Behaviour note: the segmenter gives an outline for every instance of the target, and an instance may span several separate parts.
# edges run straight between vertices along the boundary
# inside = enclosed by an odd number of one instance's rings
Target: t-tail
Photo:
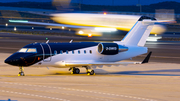
[[[119,42],[126,46],[142,46],[143,48],[144,44],[145,46],[146,40],[148,37],[151,31],[156,20],[157,19],[145,16],[141,16],[134,26],[131,29],[127,34],[122,40],[123,41]]]

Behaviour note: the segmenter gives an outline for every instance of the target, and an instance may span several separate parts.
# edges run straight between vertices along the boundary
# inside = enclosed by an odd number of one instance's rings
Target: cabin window
[[[80,50],[78,50],[78,54],[80,54]]]
[[[54,52],[54,55],[58,54],[57,53],[56,49]]]
[[[74,54],[74,50],[72,50],[72,54]]]
[[[86,54],[86,50],[84,50],[84,54]]]
[[[66,50],[66,54],[68,54],[68,50]]]
[[[60,54],[63,54],[63,52],[64,51],[60,50]]]
[[[92,50],[88,51],[91,53],[89,54],[92,54]]]

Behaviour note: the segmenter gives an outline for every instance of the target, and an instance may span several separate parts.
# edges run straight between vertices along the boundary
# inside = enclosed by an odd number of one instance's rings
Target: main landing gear
[[[80,72],[79,68],[78,68],[73,67],[69,69],[69,71],[72,70],[71,73],[72,74],[79,74]]]
[[[88,66],[84,66],[86,69],[87,75],[95,75],[95,74],[94,70],[90,70],[92,69]]]
[[[25,76],[24,72],[24,68],[22,67],[23,66],[19,67],[20,72],[19,72],[18,76]]]
[[[84,66],[82,67],[86,68],[87,75],[95,75],[95,74],[94,70],[91,70],[89,66]],[[72,74],[79,74],[80,72],[79,68],[71,67],[69,70],[69,71],[72,70],[71,73]]]

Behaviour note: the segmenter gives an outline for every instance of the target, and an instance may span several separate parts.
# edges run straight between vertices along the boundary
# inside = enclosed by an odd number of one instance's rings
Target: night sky
[[[84,4],[101,5],[134,5],[138,4],[139,1],[140,1],[140,4],[143,5],[149,5],[149,4],[161,2],[166,1],[173,1],[180,2],[180,0],[76,0],[71,0],[71,2],[78,2],[82,1],[80,2]],[[0,0],[0,2],[13,2],[24,1],[28,1],[43,2],[50,2],[54,0]]]

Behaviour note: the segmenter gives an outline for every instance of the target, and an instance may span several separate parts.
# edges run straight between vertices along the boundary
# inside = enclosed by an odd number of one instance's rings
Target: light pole
[[[138,0],[138,2],[137,6],[141,7],[140,8],[140,14],[142,11],[142,7],[140,3],[140,0]]]

